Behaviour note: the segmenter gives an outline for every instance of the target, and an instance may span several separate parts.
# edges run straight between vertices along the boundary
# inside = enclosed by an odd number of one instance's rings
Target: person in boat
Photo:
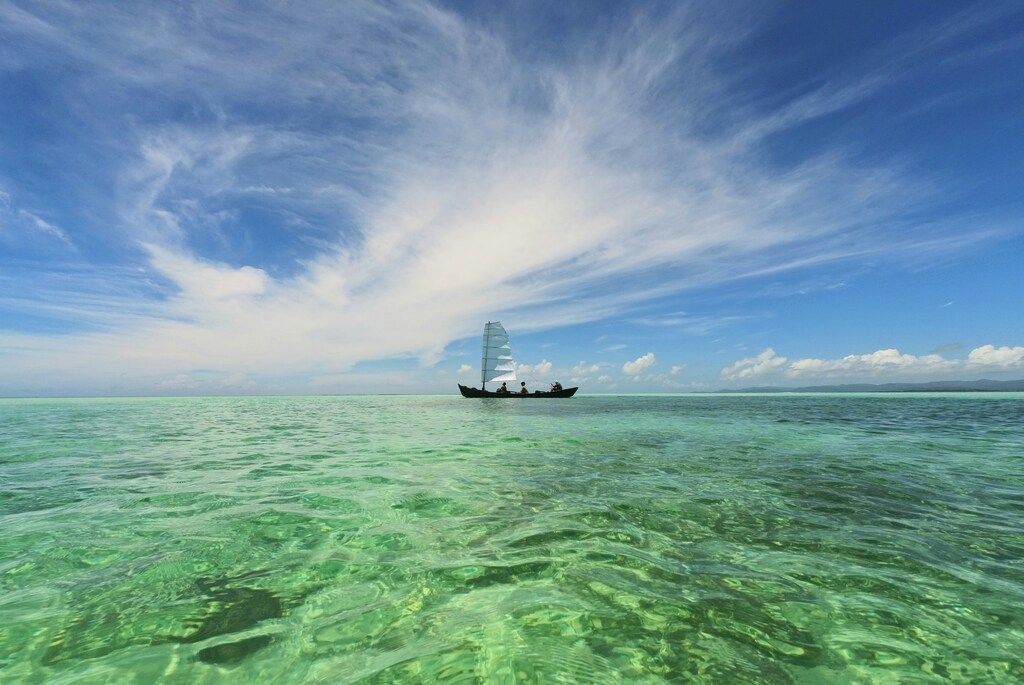
[[[563,389],[562,385],[557,381],[555,381],[555,382],[551,384],[551,392],[555,392],[559,391]]]
[[[506,394],[510,393],[505,382],[502,382],[501,386],[496,390],[496,393],[501,394]]]
[[[524,395],[525,395],[529,394],[526,385],[525,381],[521,382],[521,389],[519,393],[519,394]]]

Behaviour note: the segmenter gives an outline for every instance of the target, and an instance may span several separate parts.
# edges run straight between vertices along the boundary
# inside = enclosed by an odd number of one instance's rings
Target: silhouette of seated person
[[[551,384],[551,392],[555,392],[559,391],[563,389],[562,385],[557,381],[555,381],[555,382]]]
[[[509,391],[505,382],[503,382],[499,388],[496,391],[497,394],[507,394],[510,392]]]
[[[524,395],[529,394],[526,385],[525,381],[521,383],[521,389],[519,393],[519,394]]]

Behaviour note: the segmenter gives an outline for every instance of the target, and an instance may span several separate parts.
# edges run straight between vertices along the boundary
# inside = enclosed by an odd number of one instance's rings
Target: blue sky
[[[450,392],[456,379],[476,382],[482,323],[499,318],[510,329],[522,376],[538,385],[555,379],[596,392],[680,391],[765,385],[1024,377],[1024,125],[1024,12],[1018,3],[593,3],[352,2],[342,3],[93,3],[0,1],[0,395],[235,393]]]

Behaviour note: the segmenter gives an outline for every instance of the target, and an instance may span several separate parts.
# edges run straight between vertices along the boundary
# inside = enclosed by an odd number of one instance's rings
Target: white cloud
[[[518,374],[524,377],[537,376],[543,376],[550,373],[553,365],[550,361],[544,360],[534,365],[524,364],[517,364],[516,368],[517,374]]]
[[[776,354],[772,348],[767,348],[756,356],[742,359],[721,371],[721,377],[726,380],[738,380],[755,378],[773,375],[786,363],[787,359]]]
[[[695,335],[703,335],[723,326],[752,318],[748,316],[719,316],[715,317],[705,316],[692,316],[682,312],[676,312],[662,317],[648,317],[633,319],[632,323],[646,326],[659,327],[678,327]]]
[[[670,374],[674,376],[681,374],[685,367],[685,365],[673,365],[670,369]]]
[[[102,22],[83,21],[72,4],[19,8],[13,30],[51,61],[68,63],[90,124],[138,147],[115,172],[118,239],[145,254],[144,272],[171,282],[165,297],[138,297],[147,315],[125,321],[116,312],[86,333],[0,337],[0,384],[25,388],[50,372],[101,385],[116,374],[145,378],[210,367],[224,373],[306,373],[315,368],[336,380],[359,361],[410,355],[432,364],[449,342],[477,334],[481,322],[499,313],[515,332],[598,319],[680,290],[855,257],[927,254],[959,247],[982,236],[955,224],[910,231],[900,221],[920,206],[924,192],[895,168],[863,168],[835,148],[781,168],[764,162],[765,138],[869,97],[886,81],[856,73],[785,102],[752,102],[726,69],[737,37],[730,18],[678,4],[668,16],[639,12],[619,29],[576,38],[567,60],[522,60],[512,32],[466,20],[454,12],[422,2],[277,5],[269,15],[238,2],[211,6],[197,23],[192,13],[158,3],[143,10],[110,7]],[[278,237],[316,248],[309,254],[272,266],[275,257],[236,249],[237,264],[199,251],[198,244],[245,245],[250,231],[223,208],[240,195],[296,222],[274,226]],[[204,125],[159,119],[160,101],[176,112],[194,107],[233,114]],[[706,331],[732,320],[678,318],[661,322]],[[623,365],[625,373],[639,376],[655,362],[651,352]],[[731,112],[712,136],[706,133],[706,112]],[[488,259],[498,244],[515,247],[515,259]],[[894,223],[916,238],[889,239]],[[269,103],[288,120],[259,115]],[[77,316],[98,319],[103,308],[96,305]],[[330,122],[361,121],[359,133]],[[300,129],[295,122],[316,118],[316,129]],[[146,102],[146,116],[134,116],[135,101]],[[119,92],[131,93],[134,100],[107,102]],[[0,60],[24,60],[13,47]],[[159,32],[138,31],[140,22],[161,28]],[[45,221],[37,230],[61,230]]]
[[[572,383],[581,384],[591,382],[593,378],[592,374],[599,373],[609,365],[603,362],[597,363],[589,363],[585,361],[580,361],[570,369],[571,378],[570,379]]]
[[[644,372],[652,366],[656,362],[656,358],[653,353],[649,352],[634,360],[625,362],[622,367],[622,371],[628,375],[636,376]]]
[[[967,360],[968,367],[978,367],[996,369],[1014,369],[1024,367],[1024,347],[1020,346],[1011,347],[1007,346],[996,347],[990,344],[986,344],[970,351]]]
[[[26,221],[29,226],[38,232],[54,238],[68,245],[72,245],[72,242],[64,230],[33,213],[23,209],[18,212],[20,217]]]
[[[949,359],[937,354],[916,355],[903,353],[894,348],[881,349],[871,353],[846,356],[834,359],[806,358],[790,361],[768,348],[757,356],[740,360],[722,370],[721,377],[726,380],[738,380],[772,376],[804,380],[821,379],[868,380],[880,382],[905,378],[934,379],[948,377],[950,373],[974,370],[1007,371],[1024,368],[1024,347],[985,345],[971,350],[966,360]]]
[[[571,370],[572,376],[581,377],[591,373],[596,373],[602,369],[604,365],[597,363],[588,363],[584,361],[581,361],[573,366]]]
[[[472,366],[468,364],[462,364],[457,368],[457,373],[461,376],[470,373],[474,370]]]
[[[46,220],[37,214],[24,208],[15,208],[10,194],[0,188],[0,239],[5,237],[9,240],[13,238],[42,237],[56,240],[68,247],[74,247],[72,240],[62,228]]]
[[[911,375],[951,369],[957,366],[956,362],[949,361],[936,354],[918,356],[900,353],[897,349],[891,348],[876,351],[868,354],[849,355],[839,359],[828,360],[811,358],[796,360],[787,368],[787,375],[795,378],[803,376],[878,376],[895,374]]]
[[[197,306],[209,306],[223,300],[250,298],[260,295],[266,290],[270,279],[263,270],[248,266],[234,268],[221,264],[212,264],[154,245],[147,245],[153,267],[178,286],[182,298],[188,298],[195,301]]]
[[[607,383],[613,380],[611,376],[607,375],[600,375],[596,380],[600,383]]]

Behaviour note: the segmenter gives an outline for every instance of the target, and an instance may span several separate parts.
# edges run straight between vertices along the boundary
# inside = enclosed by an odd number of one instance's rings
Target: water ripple
[[[582,397],[554,403],[471,402],[455,398],[235,398],[0,402],[0,667],[4,682],[221,682],[228,672],[238,682],[786,682],[1024,682],[1024,450],[1024,397],[962,396],[665,397]]]

